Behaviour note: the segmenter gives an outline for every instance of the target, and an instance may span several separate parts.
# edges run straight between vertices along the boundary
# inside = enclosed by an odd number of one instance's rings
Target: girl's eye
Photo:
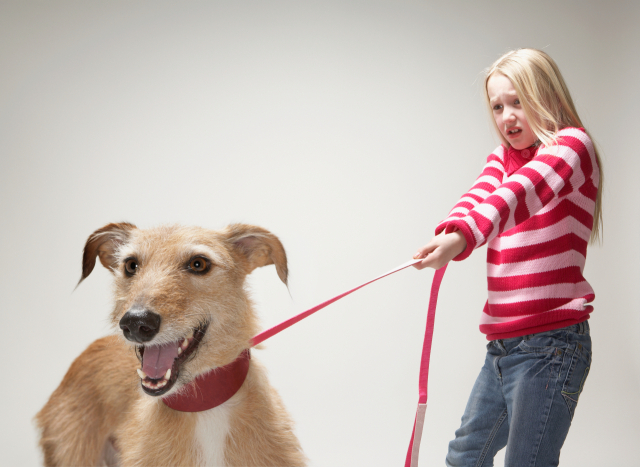
[[[514,103],[514,105],[520,105],[520,103],[519,99],[516,99]]]
[[[130,258],[126,260],[125,261],[124,266],[125,274],[129,277],[133,276],[137,271],[138,269],[138,264],[136,259],[134,258]]]
[[[493,108],[493,110],[500,110],[502,109],[502,105],[497,104],[497,106],[496,104]]]
[[[189,271],[198,274],[204,274],[209,271],[210,267],[210,262],[202,257],[194,257],[189,261],[188,268]]]

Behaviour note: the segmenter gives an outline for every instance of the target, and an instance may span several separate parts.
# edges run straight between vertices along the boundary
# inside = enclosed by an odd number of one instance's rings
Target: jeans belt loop
[[[579,334],[582,335],[586,335],[587,333],[587,324],[586,326],[587,321],[586,320],[580,323],[579,324]]]

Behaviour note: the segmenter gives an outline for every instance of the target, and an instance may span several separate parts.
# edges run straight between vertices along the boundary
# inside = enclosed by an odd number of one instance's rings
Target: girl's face
[[[535,142],[536,138],[528,124],[526,116],[515,90],[510,80],[505,76],[499,73],[495,73],[489,77],[487,84],[487,90],[494,119],[499,130],[503,136],[510,144],[514,148],[520,150],[529,147]]]

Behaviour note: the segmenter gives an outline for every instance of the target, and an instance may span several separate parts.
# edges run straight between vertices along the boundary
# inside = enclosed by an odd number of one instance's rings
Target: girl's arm
[[[505,161],[505,148],[500,146],[488,156],[486,163],[481,173],[475,181],[472,187],[463,195],[450,212],[446,219],[445,219],[438,224],[436,231],[438,233],[446,227],[447,223],[453,220],[465,217],[473,209],[495,191],[502,183],[505,172],[504,159]]]
[[[578,191],[580,207],[588,218],[593,211],[599,180],[596,160],[592,142],[587,134],[579,128],[565,128],[557,133],[558,143],[554,146],[541,148],[533,159],[510,176],[508,180],[465,215],[457,219],[450,219],[438,226],[436,233],[459,231],[466,239],[466,249],[454,259],[459,261],[469,256],[474,249],[485,244],[498,235],[529,219],[554,199],[561,198]]]
[[[422,262],[414,264],[415,268],[420,270],[430,266],[435,269],[439,269],[448,263],[452,259],[456,257],[466,249],[466,238],[458,231],[446,234],[443,232],[439,235],[435,236],[428,244],[419,249],[413,258],[416,259],[421,258],[425,258]]]
[[[501,185],[505,171],[504,163],[505,155],[504,146],[500,146],[488,156],[486,163],[481,173],[468,192],[463,195],[450,212],[446,219],[440,222],[436,229],[437,235],[426,245],[418,249],[413,259],[425,258],[425,260],[413,266],[419,270],[429,267],[439,269],[466,249],[467,242],[463,234],[457,231],[444,234],[444,230],[449,222],[465,217],[473,209],[481,203]]]

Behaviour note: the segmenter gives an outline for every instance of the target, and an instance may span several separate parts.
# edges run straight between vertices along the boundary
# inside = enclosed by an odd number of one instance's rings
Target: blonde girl
[[[502,143],[488,158],[484,169],[474,184],[436,228],[436,236],[413,256],[425,259],[415,267],[439,269],[451,260],[461,261],[482,245],[487,244],[488,299],[481,314],[480,329],[489,339],[485,363],[474,386],[459,428],[450,444],[446,466],[492,466],[495,453],[506,446],[505,467],[556,466],[591,364],[591,341],[588,322],[595,293],[583,275],[588,242],[599,240],[602,228],[601,200],[602,172],[599,155],[582,124],[558,67],[546,53],[533,49],[518,49],[501,57],[486,71],[485,96]]]

